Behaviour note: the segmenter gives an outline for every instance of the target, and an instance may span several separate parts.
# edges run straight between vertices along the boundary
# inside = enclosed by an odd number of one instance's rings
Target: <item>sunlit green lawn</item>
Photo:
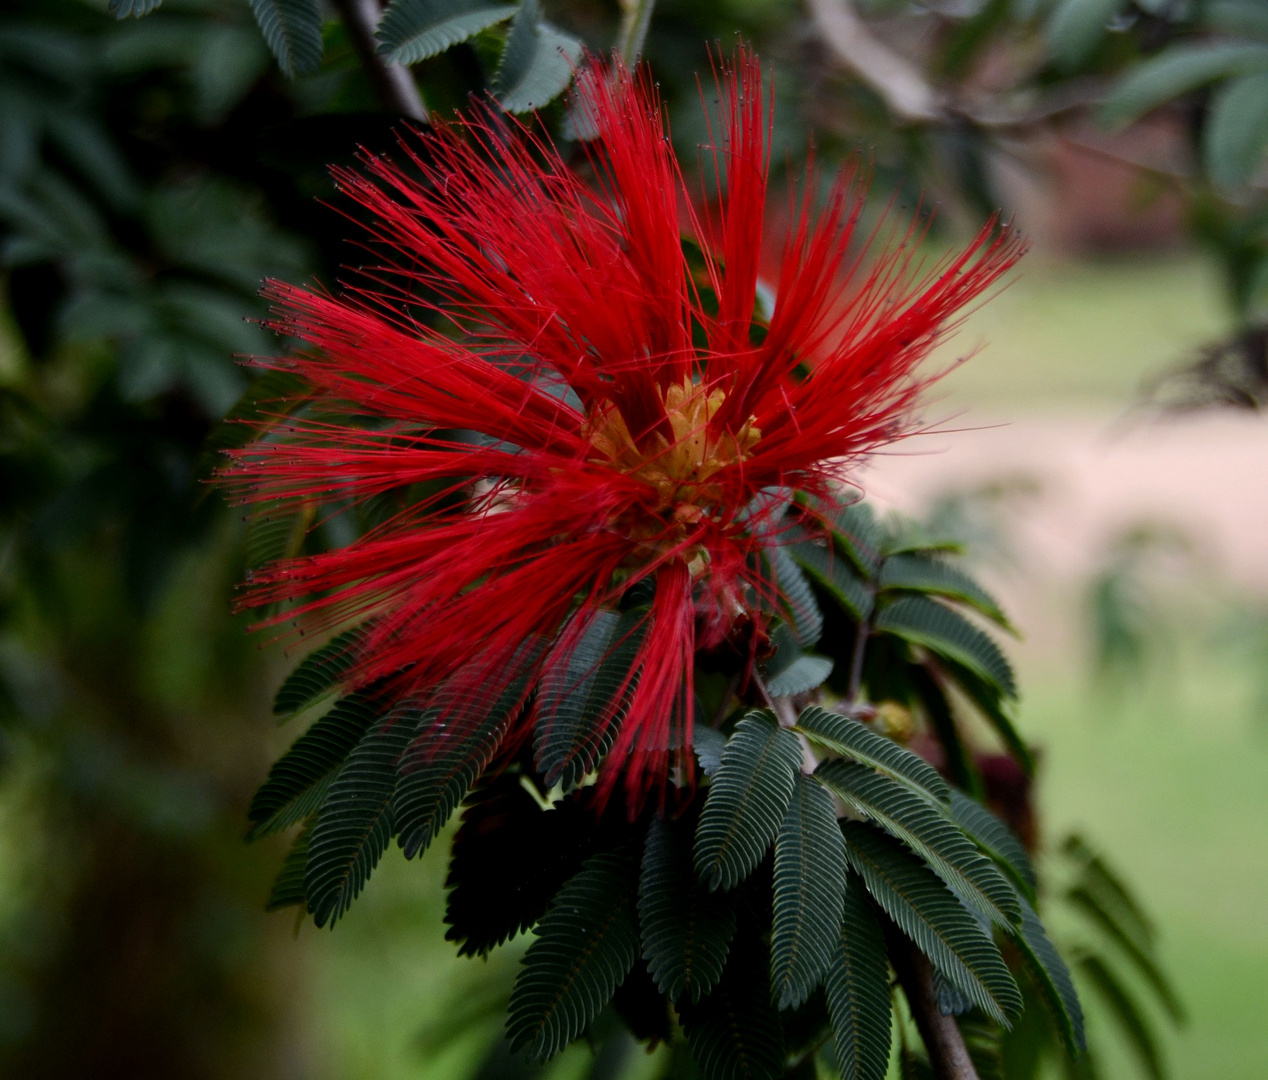
[[[1220,659],[1199,627],[1172,664],[1116,700],[1091,691],[1085,656],[1022,653],[1023,729],[1042,748],[1041,803],[1050,837],[1076,826],[1097,843],[1140,891],[1160,926],[1163,953],[1192,1015],[1188,1027],[1169,1047],[1177,1080],[1261,1080],[1268,1072],[1268,723],[1251,716],[1247,663]],[[1154,258],[1075,265],[1033,263],[1015,285],[971,320],[952,348],[988,347],[944,383],[947,399],[959,408],[980,407],[994,419],[1036,410],[1115,412],[1128,404],[1145,375],[1185,356],[1225,327],[1217,280],[1194,259]],[[440,852],[408,865],[394,851],[376,873],[367,894],[333,935],[305,929],[300,938],[312,960],[310,991],[322,1074],[346,1080],[466,1077],[499,1025],[497,1008],[460,1038],[447,1039],[457,1017],[479,1012],[482,987],[514,968],[515,949],[490,962],[459,961],[441,935],[442,893]],[[554,1080],[568,1080],[587,1064],[589,1051],[576,1047],[551,1070]],[[1123,1051],[1111,1048],[1107,1080],[1139,1076]],[[1058,600],[1059,618],[1074,619],[1076,595]]]
[[[1187,358],[1227,329],[1229,317],[1222,300],[1221,281],[1210,264],[1194,257],[1160,256],[1077,262],[1054,262],[1035,255],[1023,260],[1015,275],[997,295],[970,316],[958,334],[939,353],[946,358],[971,357],[937,388],[956,406],[986,408],[995,415],[1018,411],[1091,408],[1100,411],[1123,408],[1132,400],[1146,377]]]

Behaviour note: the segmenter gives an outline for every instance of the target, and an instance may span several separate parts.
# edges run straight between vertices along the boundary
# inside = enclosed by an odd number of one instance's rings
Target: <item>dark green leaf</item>
[[[958,1022],[970,1058],[980,1080],[1008,1080],[1004,1072],[1003,1039],[1004,1033],[1000,1026],[987,1019],[970,1015],[962,1018]]]
[[[713,777],[721,764],[721,756],[728,740],[720,731],[696,722],[692,729],[693,746],[702,771],[708,777]]]
[[[599,834],[593,809],[571,798],[546,811],[525,787],[521,775],[507,772],[478,787],[468,798],[452,846],[446,886],[449,890],[445,919],[449,927],[445,938],[460,943],[460,955],[482,955],[531,926],[542,917],[559,888],[579,870]]]
[[[314,824],[305,881],[308,906],[318,927],[337,921],[347,910],[366,883],[393,834],[392,796],[395,789],[397,766],[416,730],[419,718],[417,711],[403,706],[392,711],[356,745],[328,792]]]
[[[1169,1014],[1178,1023],[1184,1023],[1185,1012],[1169,982],[1152,954],[1152,950],[1141,945],[1133,934],[1123,927],[1113,913],[1087,888],[1076,886],[1066,892],[1066,900],[1084,912],[1121,950],[1137,969],[1154,991]]]
[[[991,861],[984,856],[939,806],[888,777],[856,763],[839,760],[823,763],[814,776],[854,810],[870,818],[913,848],[946,882],[976,908],[1003,927],[1010,928],[1021,918],[1021,912],[1014,890]]]
[[[1058,0],[1046,27],[1046,35],[1050,51],[1062,66],[1068,69],[1076,66],[1086,58],[1104,36],[1110,19],[1126,5],[1126,0]]]
[[[383,13],[377,29],[380,50],[390,62],[409,65],[439,54],[490,27],[513,16],[518,8],[513,4],[496,3],[489,0],[392,0]]]
[[[1268,71],[1268,45],[1234,41],[1182,42],[1169,46],[1149,59],[1132,68],[1105,100],[1101,115],[1103,122],[1118,128],[1124,127],[1159,105],[1217,79]]]
[[[832,959],[824,981],[835,1043],[837,1063],[843,1080],[883,1080],[887,1071],[891,1038],[892,1003],[887,956],[883,936],[869,907],[861,878],[850,876],[846,887],[843,919],[835,939]]]
[[[962,736],[939,672],[930,664],[910,664],[906,672],[909,683],[924,713],[927,722],[943,751],[946,771],[951,782],[974,794],[981,792],[981,782],[972,761],[972,756]]]
[[[521,659],[512,662],[511,670],[519,674],[476,686],[464,684],[460,694],[447,693],[427,710],[417,729],[417,736],[401,758],[393,808],[401,847],[409,859],[426,849],[444,825],[498,749],[512,719],[524,703],[531,677],[531,666]]]
[[[1037,887],[1037,880],[1029,856],[1021,842],[1003,822],[985,807],[959,790],[951,792],[951,809],[953,817],[965,832],[1014,877],[1024,893],[1033,900]]]
[[[253,798],[247,816],[254,824],[249,838],[254,839],[285,829],[317,811],[345,760],[383,711],[382,704],[369,694],[356,694],[342,700],[313,724],[271,768],[268,777]]]
[[[983,930],[981,924],[929,869],[895,842],[868,825],[848,822],[842,823],[850,866],[863,878],[869,892],[906,935],[926,954],[936,969],[975,1004],[1003,1024],[1021,1011],[1022,1001],[1019,992],[993,941]]]
[[[512,113],[525,112],[540,108],[561,94],[568,86],[583,49],[581,42],[540,20],[538,0],[523,0],[512,24],[494,80],[497,97],[503,108]]]
[[[298,906],[306,904],[305,879],[312,825],[310,820],[296,837],[274,881],[266,905],[266,911],[272,912],[288,906]]]
[[[513,1050],[527,1049],[538,1060],[548,1060],[579,1036],[609,1001],[634,964],[638,953],[638,932],[635,910],[637,863],[630,849],[617,852],[601,852],[588,859],[579,872],[564,885],[535,931],[535,940],[526,953],[511,999],[507,1027]]]
[[[211,432],[204,445],[204,457],[199,471],[205,473],[226,463],[222,451],[241,447],[260,436],[262,432],[302,406],[307,399],[309,384],[299,376],[289,371],[270,370],[261,374],[251,382],[241,397]]]
[[[771,978],[773,999],[781,1010],[801,1006],[819,984],[832,959],[840,934],[846,870],[844,846],[831,797],[824,788],[798,773],[784,820],[775,841],[774,880],[774,907]]]
[[[1068,1053],[1075,1057],[1086,1050],[1082,1008],[1066,965],[1048,937],[1042,924],[1029,902],[1022,898],[1022,922],[1014,936],[1018,947],[1028,966]]]
[[[312,517],[306,508],[278,503],[271,503],[254,509],[246,518],[245,556],[248,567],[253,569],[282,559],[294,557],[301,550]]]
[[[366,631],[364,626],[349,629],[306,656],[285,680],[274,698],[273,711],[277,716],[297,712],[310,706],[337,685],[354,662]]]
[[[1016,761],[1028,775],[1034,771],[1034,760],[1029,748],[1023,740],[1006,708],[1001,691],[997,686],[971,669],[942,656],[933,666],[942,671],[967,697],[994,729]]]
[[[815,706],[808,706],[799,717],[795,728],[820,747],[878,769],[926,796],[944,802],[950,798],[950,788],[934,768],[921,758],[889,739],[875,733],[855,719]]]
[[[283,73],[290,78],[316,70],[320,64],[323,50],[322,35],[322,19],[318,0],[250,0],[252,10],[268,45],[276,58]]]
[[[779,670],[777,674],[769,676],[766,683],[768,693],[773,697],[793,696],[807,692],[823,684],[833,670],[833,661],[825,657],[807,654],[802,654],[794,658],[791,663]]]
[[[1156,936],[1154,926],[1134,896],[1117,873],[1076,833],[1066,838],[1062,846],[1063,853],[1078,864],[1078,886],[1095,895],[1098,902],[1114,913],[1114,918],[1121,929],[1135,940],[1141,948],[1150,949]]]
[[[1011,667],[993,640],[958,613],[941,603],[921,597],[905,597],[885,606],[875,621],[876,630],[891,633],[965,667],[987,680],[1007,697],[1015,697],[1016,689]]]
[[[775,580],[795,632],[797,643],[801,648],[810,648],[818,642],[823,628],[823,618],[811,587],[791,553],[783,546],[778,544],[767,547],[766,551],[774,570]]]
[[[782,1025],[778,1014],[771,1003],[769,985],[769,959],[753,927],[742,926],[732,947],[720,984],[697,1004],[683,1002],[679,1011],[688,1044],[702,1080],[779,1080],[784,1076],[785,1056]]]
[[[116,19],[133,18],[139,18],[151,13],[161,5],[162,0],[109,0],[109,11]]]
[[[1143,1011],[1114,973],[1096,955],[1086,954],[1077,959],[1080,968],[1112,1011],[1152,1080],[1167,1080],[1167,1071],[1164,1066],[1157,1037]]]
[[[569,789],[596,767],[612,744],[637,684],[636,662],[647,618],[645,608],[622,613],[599,611],[577,641],[566,629],[546,660],[538,688],[535,745],[536,764],[548,786],[559,782]]]
[[[846,506],[828,509],[827,518],[834,525],[833,538],[835,546],[847,555],[859,573],[869,580],[873,579],[890,540],[885,527],[877,519],[870,506],[863,502],[855,502]]]
[[[698,874],[711,890],[734,888],[758,865],[779,829],[792,795],[794,779],[801,765],[801,747],[793,733],[779,726],[769,711],[752,711],[740,721],[723,752],[719,770],[711,781],[695,839],[694,860]]]
[[[993,597],[967,574],[942,560],[915,554],[899,554],[886,559],[880,570],[878,585],[880,589],[927,593],[962,602],[971,606],[1004,628],[1010,627],[1007,620]]]
[[[721,976],[735,928],[735,911],[731,894],[708,894],[693,873],[690,835],[683,823],[656,818],[649,829],[641,870],[638,907],[643,955],[658,989],[674,1001],[684,998],[694,1002],[714,988]]]
[[[1244,184],[1253,179],[1264,159],[1268,143],[1268,72],[1260,72],[1231,80],[1213,95],[1204,136],[1204,152],[1207,171],[1215,182],[1228,186]]]
[[[789,552],[792,558],[840,604],[854,619],[862,621],[870,615],[873,603],[873,596],[867,583],[858,576],[847,560],[838,554],[808,541],[804,541],[790,547]]]
[[[1268,7],[1259,0],[1207,0],[1198,13],[1200,22],[1208,29],[1232,36],[1257,38],[1268,42]]]

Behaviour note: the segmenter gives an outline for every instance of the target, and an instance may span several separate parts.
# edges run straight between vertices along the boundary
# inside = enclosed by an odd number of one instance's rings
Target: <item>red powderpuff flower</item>
[[[589,152],[594,181],[584,182],[540,132],[481,114],[404,143],[409,169],[369,156],[362,172],[335,170],[340,189],[373,218],[372,237],[394,253],[375,285],[335,295],[273,282],[274,328],[305,343],[293,356],[265,364],[300,374],[315,389],[306,414],[238,453],[229,474],[244,499],[329,503],[409,488],[428,495],[343,549],[277,563],[253,575],[247,605],[297,601],[282,617],[320,628],[366,619],[349,672],[354,686],[385,679],[404,699],[451,702],[428,713],[416,745],[466,738],[478,726],[459,703],[556,674],[592,622],[641,583],[655,592],[630,640],[638,645],[624,719],[598,717],[594,744],[612,742],[605,777],[623,770],[634,801],[666,774],[667,756],[690,744],[693,653],[719,644],[740,619],[761,626],[770,604],[753,507],[769,522],[780,499],[758,494],[794,490],[829,497],[852,463],[909,430],[922,380],[915,373],[957,311],[994,283],[1022,252],[1010,230],[990,223],[964,252],[927,271],[915,266],[907,241],[875,258],[854,243],[862,193],[853,173],[841,176],[817,217],[805,197],[793,211],[768,319],[759,319],[758,266],[767,191],[769,118],[756,59],[744,52],[720,79],[723,139],[714,156],[720,181],[714,220],[685,213],[705,266],[693,279],[680,234],[681,207],[690,205],[653,87],[620,67],[581,71],[579,98],[598,135]],[[534,718],[524,715],[488,736],[486,762],[500,739],[524,735]]]

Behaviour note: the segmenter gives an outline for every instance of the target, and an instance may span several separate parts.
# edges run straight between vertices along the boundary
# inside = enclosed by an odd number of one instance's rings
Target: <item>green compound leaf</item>
[[[1065,893],[1067,901],[1088,916],[1118,947],[1137,969],[1153,990],[1168,1013],[1177,1024],[1185,1022],[1185,1012],[1176,994],[1152,954],[1152,949],[1142,946],[1135,935],[1122,925],[1111,910],[1101,903],[1095,893],[1082,886],[1076,886]]]
[[[1097,902],[1111,912],[1118,926],[1145,950],[1151,950],[1156,937],[1156,929],[1138,901],[1120,877],[1097,852],[1093,850],[1081,836],[1074,834],[1066,838],[1062,846],[1062,853],[1075,862],[1078,868],[1077,887],[1087,891],[1096,897]]]
[[[570,641],[567,629],[546,660],[538,689],[535,752],[536,764],[548,787],[561,782],[566,789],[578,783],[595,768],[614,741],[637,684],[635,666],[647,619],[646,608],[623,613],[600,611],[577,641]]]
[[[121,20],[127,18],[139,18],[149,14],[158,8],[163,0],[110,0],[108,7],[111,14],[117,19]]]
[[[366,633],[365,626],[358,626],[342,633],[304,658],[285,680],[274,698],[273,711],[274,715],[286,715],[301,711],[314,703],[335,687],[353,664]]]
[[[779,1009],[797,1008],[806,1001],[824,976],[839,941],[846,873],[844,845],[831,796],[824,788],[798,773],[783,824],[775,840],[771,985],[773,998]]]
[[[1005,928],[1012,928],[1022,916],[1014,889],[990,860],[983,856],[942,808],[886,776],[856,763],[837,760],[823,763],[814,776],[855,811],[871,819],[911,847],[946,882],[986,916]]]
[[[943,749],[947,774],[950,781],[974,793],[980,792],[981,782],[973,765],[971,753],[965,743],[941,677],[930,664],[910,664],[907,669],[907,678],[929,725]]]
[[[962,665],[986,680],[1005,696],[1011,698],[1016,696],[1015,680],[1010,665],[993,640],[958,613],[941,603],[921,597],[904,597],[886,606],[875,621],[875,630],[894,634],[911,643],[922,646],[937,655]]]
[[[675,1001],[685,999],[696,1002],[716,986],[721,977],[735,929],[736,917],[731,894],[709,895],[693,873],[690,835],[681,823],[656,818],[649,829],[641,869],[638,905],[643,957],[648,961],[648,970],[659,991]]]
[[[1112,17],[1126,5],[1126,0],[1058,0],[1045,29],[1050,51],[1061,66],[1068,70],[1076,66],[1089,55],[1105,35],[1107,25]]]
[[[769,711],[753,711],[740,720],[722,755],[720,767],[711,781],[695,839],[694,860],[697,872],[710,890],[730,889],[741,882],[758,865],[779,829],[792,796],[794,781],[801,765],[801,748],[793,732],[780,728]]]
[[[819,706],[808,706],[799,716],[795,730],[800,731],[813,743],[825,749],[878,769],[895,780],[905,784],[923,796],[945,802],[951,797],[951,789],[934,768],[921,758],[889,739],[877,734],[855,719],[829,711]]]
[[[593,809],[572,799],[545,810],[526,788],[520,774],[506,772],[480,786],[468,797],[452,845],[447,879],[446,939],[460,943],[459,955],[484,955],[510,938],[534,925],[545,913],[560,887],[580,869],[597,838]]]
[[[1085,954],[1077,958],[1079,967],[1114,1014],[1152,1080],[1167,1080],[1167,1071],[1163,1063],[1158,1039],[1144,1013],[1130,992],[1108,966],[1097,955]]]
[[[952,888],[1001,927],[1012,928],[1022,916],[1016,893],[991,861],[980,852],[942,808],[881,774],[854,762],[824,762],[814,773],[815,779],[826,784],[838,798],[910,846]]]
[[[937,661],[936,666],[958,686],[996,732],[1016,761],[1028,775],[1034,771],[1034,760],[1030,750],[1017,730],[999,687],[969,668],[942,656]]]
[[[802,648],[810,648],[820,640],[823,627],[823,618],[812,588],[791,553],[780,545],[771,545],[766,550],[774,572],[775,581],[795,632],[796,642]]]
[[[1067,966],[1048,937],[1040,920],[1028,901],[1022,897],[1022,923],[1014,933],[1015,942],[1033,976],[1066,1050],[1072,1057],[1076,1057],[1087,1049],[1082,1008]]]
[[[383,704],[368,694],[355,694],[337,703],[330,711],[315,722],[270,769],[268,777],[252,799],[247,816],[255,824],[248,837],[252,840],[278,832],[315,813],[320,807],[345,760],[383,712]]]
[[[393,805],[400,846],[409,859],[428,847],[496,753],[509,726],[528,694],[533,665],[520,666],[520,661],[512,661],[512,669],[521,673],[508,682],[464,689],[456,700],[446,693],[443,701],[428,708],[417,728],[417,735],[401,758]]]
[[[1021,842],[1005,824],[988,809],[959,790],[953,790],[951,796],[951,810],[953,818],[967,834],[1013,877],[1028,899],[1034,900],[1037,888],[1037,879],[1028,854]]]
[[[726,735],[717,730],[699,723],[694,723],[692,729],[693,748],[702,771],[708,777],[713,777],[721,765],[721,757],[727,743]]]
[[[267,43],[284,74],[290,78],[316,70],[320,65],[323,48],[321,11],[317,0],[250,0],[251,9]]]
[[[943,977],[977,1006],[1004,1025],[1021,1012],[1022,998],[996,946],[977,919],[931,871],[897,843],[868,825],[843,821],[848,860],[879,905],[928,958]]]
[[[769,959],[753,927],[744,927],[736,937],[719,985],[697,1004],[681,1004],[679,1013],[692,1056],[703,1080],[779,1080],[784,1076],[785,1058],[783,1031],[779,1015],[771,1003],[769,985]]]
[[[311,522],[310,511],[277,501],[255,507],[246,517],[245,556],[247,567],[254,568],[299,554]]]
[[[863,502],[856,502],[844,507],[828,509],[827,517],[834,524],[833,539],[835,544],[853,563],[858,572],[869,580],[874,579],[889,542],[887,531],[883,524],[877,520],[870,506]]]
[[[892,1001],[889,978],[889,968],[883,935],[869,907],[861,880],[851,874],[845,891],[842,923],[835,938],[832,958],[824,982],[834,1038],[838,1066],[843,1080],[884,1080],[887,1071],[891,1038]]]
[[[898,554],[886,559],[880,570],[878,585],[879,589],[931,594],[967,604],[1006,629],[1010,628],[1008,621],[992,596],[966,573],[940,559],[913,554]]]
[[[244,446],[305,405],[310,398],[311,384],[291,371],[269,370],[257,376],[249,385],[239,399],[219,421],[204,443],[204,455],[199,471],[205,473],[226,462],[220,452]]]
[[[792,696],[805,693],[823,684],[833,670],[834,664],[831,659],[817,655],[804,654],[794,657],[792,662],[767,679],[767,692],[773,697]]]
[[[517,9],[516,5],[490,2],[486,0],[392,0],[381,17],[376,33],[379,43],[379,52],[385,55],[389,62],[409,65],[439,54],[514,15]]]
[[[1237,186],[1253,179],[1264,159],[1268,143],[1268,71],[1232,79],[1213,95],[1204,136],[1204,156],[1208,173],[1216,183],[1227,186]]]
[[[367,881],[393,836],[392,796],[396,786],[397,765],[414,735],[420,718],[417,710],[399,707],[390,713],[359,742],[334,780],[316,817],[310,842],[305,884],[308,907],[318,928],[329,922],[332,926],[346,912]]]
[[[559,96],[568,86],[583,50],[581,42],[540,20],[538,0],[523,0],[512,24],[494,80],[498,101],[508,113],[521,113],[540,108]]]
[[[638,930],[635,912],[637,862],[629,849],[618,852],[602,852],[590,857],[579,872],[564,885],[535,931],[535,939],[526,954],[511,997],[507,1028],[513,1051],[527,1049],[537,1060],[548,1060],[579,1036],[610,1000],[635,963],[638,951]]]
[[[869,586],[855,571],[847,560],[839,554],[808,541],[804,541],[790,547],[789,552],[792,558],[856,620],[862,621],[872,613],[873,596]]]
[[[1268,45],[1250,42],[1214,41],[1200,43],[1182,42],[1165,48],[1149,59],[1133,67],[1106,99],[1101,110],[1101,122],[1117,128],[1124,127],[1159,105],[1216,80],[1268,70]]]
[[[1258,0],[1208,0],[1196,14],[1200,25],[1207,29],[1234,37],[1255,38],[1268,42],[1268,8]]]
[[[273,883],[265,910],[271,912],[290,906],[301,906],[306,903],[305,880],[310,840],[313,824],[310,819],[296,837]]]

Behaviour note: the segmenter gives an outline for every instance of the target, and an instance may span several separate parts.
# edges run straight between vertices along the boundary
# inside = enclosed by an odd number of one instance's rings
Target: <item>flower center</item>
[[[708,391],[687,379],[680,384],[671,384],[661,395],[673,440],[659,430],[644,438],[639,446],[618,409],[610,407],[587,420],[584,431],[595,452],[590,461],[607,465],[644,480],[654,497],[641,505],[637,517],[623,515],[619,525],[633,538],[652,543],[657,548],[672,546],[684,537],[688,527],[720,507],[725,494],[724,485],[713,478],[722,470],[747,459],[761,435],[750,416],[736,433],[715,430],[711,422],[726,398],[722,389]]]

